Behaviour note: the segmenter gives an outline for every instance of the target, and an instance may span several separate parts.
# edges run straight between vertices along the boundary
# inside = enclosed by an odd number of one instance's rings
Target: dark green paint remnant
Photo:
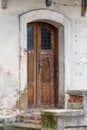
[[[48,113],[46,116],[46,114],[42,116],[42,122],[41,126],[42,124],[42,129],[45,129],[46,127],[46,130],[48,129],[52,130],[56,129],[57,125],[57,117],[52,115],[48,115]]]

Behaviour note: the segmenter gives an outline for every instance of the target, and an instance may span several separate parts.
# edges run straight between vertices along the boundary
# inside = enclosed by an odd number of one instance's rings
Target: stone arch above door
[[[59,105],[61,106],[63,104],[64,106],[64,102],[62,101],[62,103],[61,105],[61,100],[65,100],[65,92],[71,85],[71,23],[69,19],[55,11],[51,10],[39,9],[41,10],[33,10],[21,15],[20,16],[20,53],[21,57],[20,62],[20,92],[21,90],[20,99],[20,108],[22,109],[26,109],[28,108],[27,97],[28,96],[27,93],[27,36],[27,23],[33,22],[36,21],[44,22],[52,24],[54,26],[59,29],[59,102],[60,100]],[[64,99],[61,99],[61,95],[63,98]]]

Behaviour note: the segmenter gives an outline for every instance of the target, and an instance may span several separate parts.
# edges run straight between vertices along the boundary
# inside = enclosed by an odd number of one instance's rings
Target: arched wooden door
[[[27,82],[28,80],[28,102],[29,108],[47,108],[56,107],[58,104],[58,29],[57,29],[53,26],[49,24],[41,22],[34,22],[36,23],[31,23],[27,24],[27,47],[28,51],[27,56],[27,72],[28,76]]]

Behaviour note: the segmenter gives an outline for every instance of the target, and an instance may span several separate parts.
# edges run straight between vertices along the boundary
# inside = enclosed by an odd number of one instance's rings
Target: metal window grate
[[[42,28],[41,31],[41,49],[46,50],[50,50],[51,48],[51,32],[48,30],[44,28]]]

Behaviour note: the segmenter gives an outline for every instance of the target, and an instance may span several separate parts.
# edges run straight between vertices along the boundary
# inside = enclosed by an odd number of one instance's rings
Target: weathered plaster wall
[[[69,19],[71,23],[71,28],[72,32],[68,35],[71,35],[71,49],[70,46],[66,49],[64,53],[65,61],[65,80],[66,78],[68,76],[72,77],[70,82],[69,80],[69,84],[65,81],[65,85],[66,89],[86,89],[87,87],[87,38],[87,16],[83,17],[81,17],[81,0],[53,0],[53,2],[52,6],[48,7],[46,7],[45,0],[8,0],[7,7],[5,10],[0,8],[0,108],[3,109],[3,108],[7,109],[12,108],[14,109],[19,99],[19,92],[25,90],[26,86],[26,84],[24,84],[24,89],[23,86],[21,91],[20,82],[20,64],[22,61],[20,63],[20,39],[19,34],[21,29],[19,27],[20,23],[19,18],[19,16],[31,10],[40,9],[49,9],[55,11],[59,12],[58,13],[63,15]],[[66,55],[69,50],[73,50],[71,52],[71,75],[66,74],[66,69],[68,65],[69,67],[68,57],[67,59]],[[23,80],[27,80],[25,78],[25,76]]]

